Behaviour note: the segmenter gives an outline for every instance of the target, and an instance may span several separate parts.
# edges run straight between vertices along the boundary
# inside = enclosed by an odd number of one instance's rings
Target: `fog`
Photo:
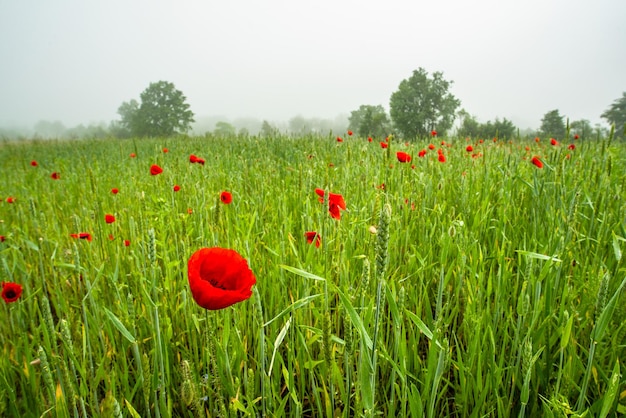
[[[65,127],[102,125],[119,118],[116,112],[121,103],[138,97],[151,81],[168,80],[185,94],[197,121],[227,120],[268,121],[283,127],[295,116],[337,121],[364,104],[389,106],[389,98],[401,82],[421,66],[430,73],[440,71],[454,83],[450,90],[461,102],[461,107],[482,121],[505,117],[521,128],[537,128],[544,113],[556,108],[570,120],[583,119],[605,124],[599,115],[626,90],[626,30],[626,1],[540,0],[518,1],[481,0],[407,1],[332,1],[300,2],[275,0],[257,1],[122,1],[92,2],[61,0],[53,1],[0,1],[0,128],[32,128],[40,121],[61,122]]]

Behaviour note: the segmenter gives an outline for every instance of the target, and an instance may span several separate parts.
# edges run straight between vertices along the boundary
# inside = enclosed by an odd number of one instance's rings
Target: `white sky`
[[[168,80],[185,94],[196,117],[222,115],[229,118],[250,117],[283,122],[294,116],[330,118],[353,111],[363,104],[389,106],[389,98],[401,82],[420,66],[430,73],[442,70],[446,79],[454,81],[451,90],[470,114],[485,122],[496,117],[512,119],[520,128],[538,127],[543,114],[555,108],[572,120],[584,118],[605,124],[598,116],[626,90],[626,0],[537,0],[349,1],[245,0],[201,1],[109,0],[100,2],[79,0],[0,0],[0,125],[29,125],[42,119],[62,121],[66,126],[118,119],[117,109],[122,102],[137,98],[150,82]]]

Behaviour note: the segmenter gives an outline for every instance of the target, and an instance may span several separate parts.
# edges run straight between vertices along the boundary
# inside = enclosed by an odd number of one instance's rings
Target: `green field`
[[[38,417],[292,416],[328,417],[371,416],[457,417],[616,416],[626,413],[626,304],[624,251],[626,231],[626,144],[608,139],[581,140],[551,145],[549,140],[510,140],[425,139],[409,143],[393,139],[385,150],[375,141],[347,136],[339,143],[334,136],[302,138],[182,138],[116,141],[48,141],[0,144],[0,269],[2,282],[21,284],[24,293],[13,303],[1,301],[0,416]],[[194,303],[187,279],[187,262],[194,251],[206,247],[232,248],[244,257],[257,278],[251,298],[221,310],[208,311]],[[339,220],[330,216],[327,200],[319,202],[315,188],[342,195],[347,205]],[[318,232],[321,246],[306,243],[305,232]],[[400,164],[395,152],[409,152],[413,161]],[[233,194],[230,205],[219,201],[223,190]],[[205,160],[205,165],[188,161],[191,153]],[[153,163],[164,169],[160,175],[149,174]],[[541,158],[543,169],[531,164],[532,156]],[[70,234],[91,233],[91,241]],[[446,161],[440,163],[436,149],[441,149]],[[113,223],[104,222],[107,213],[116,217]]]

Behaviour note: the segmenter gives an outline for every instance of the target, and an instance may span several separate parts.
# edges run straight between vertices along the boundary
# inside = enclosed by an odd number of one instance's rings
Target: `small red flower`
[[[373,138],[371,136],[367,138],[368,142],[373,142]]]
[[[568,147],[569,150],[574,150],[576,148],[575,144],[570,144]]]
[[[439,153],[438,156],[438,161],[442,163],[445,163],[446,162],[446,158],[444,154],[443,153]]]
[[[119,189],[117,188],[112,188],[111,191],[111,193],[115,195],[119,193]]]
[[[2,289],[1,296],[7,304],[15,302],[19,299],[22,294],[23,290],[22,286],[16,283],[10,282],[2,282]]]
[[[436,130],[432,130],[431,132],[431,136],[433,137],[437,136],[437,132]]]
[[[227,191],[223,191],[220,195],[220,200],[225,204],[230,204],[232,201],[232,195],[231,193]]]
[[[398,161],[402,163],[410,162],[412,158],[411,159],[411,155],[407,153],[402,151],[398,151],[396,154]]]
[[[192,296],[198,305],[209,310],[223,309],[237,303],[248,299],[252,294],[252,288],[256,283],[256,279],[249,267],[247,260],[234,250],[216,247],[211,248],[203,248],[195,252],[188,261],[188,280]]]
[[[469,145],[466,147],[466,151],[469,152],[473,152],[473,148],[472,145]]]
[[[193,210],[192,208],[188,208],[187,211],[187,213],[191,215],[192,213],[193,215]]]
[[[352,136],[353,135],[353,131],[352,130],[348,130],[347,132],[348,136]]]
[[[0,235],[0,242],[4,242],[6,239],[6,237],[4,235]]]
[[[164,148],[162,149],[163,153],[168,153],[169,151],[169,149],[168,148]]]
[[[198,159],[198,157],[193,154],[191,154],[189,158],[189,162],[192,163],[197,163]]]
[[[428,145],[428,147],[430,150],[434,150],[435,149],[435,145],[431,143],[431,144]]]
[[[540,138],[539,137],[535,137],[535,142],[538,143],[540,142]]]
[[[51,174],[51,178],[54,180],[59,180],[60,178],[60,174],[58,172],[54,172]]]
[[[308,244],[312,244],[315,243],[316,248],[319,248],[321,244],[321,238],[319,234],[317,232],[313,231],[308,231],[310,232],[305,232],[305,236]]]
[[[556,146],[558,145],[558,141],[556,139],[552,138],[551,137],[550,142],[552,146]]]
[[[108,239],[109,237],[109,240],[113,241],[115,239],[113,234],[109,234]]]
[[[108,224],[114,223],[115,221],[115,216],[111,214],[105,214],[105,222]]]
[[[315,193],[319,196],[318,199],[320,203],[323,203],[324,201],[325,192],[323,189],[317,188],[315,189]]]
[[[424,149],[423,149],[419,151],[418,156],[418,157],[422,158],[426,155],[427,151]]]
[[[154,176],[162,173],[163,171],[161,167],[155,164],[153,164],[150,169],[150,174]]]
[[[579,135],[577,134],[574,135],[574,140],[578,140],[579,139]]]
[[[124,240],[124,246],[128,247],[129,245],[130,247],[130,240]]]
[[[338,136],[336,139],[337,142],[343,142],[343,139],[342,138]]]
[[[534,157],[531,159],[532,164],[539,168],[543,168],[543,164],[541,160],[536,156],[532,156]]]
[[[31,166],[35,167],[39,166],[38,165],[37,161],[33,160],[30,163]]]
[[[88,241],[89,242],[91,242],[93,238],[91,234],[83,232],[84,233],[77,233],[79,234],[73,233],[75,234],[70,234],[71,237],[77,239],[84,239]]]
[[[340,215],[340,209],[346,210],[346,204],[344,199],[342,195],[329,192],[329,196],[328,200],[329,202],[329,212],[333,218],[339,220],[341,216]]]
[[[10,196],[6,198],[6,202],[11,204],[12,203],[16,202],[15,201],[15,198]]]
[[[174,185],[173,187],[173,191],[176,192],[178,192],[180,190],[180,186],[178,185]]]
[[[131,153],[130,156],[132,158],[136,158],[136,154],[135,153]]]
[[[380,144],[381,148],[385,149],[388,148],[388,143],[386,142],[380,142]]]

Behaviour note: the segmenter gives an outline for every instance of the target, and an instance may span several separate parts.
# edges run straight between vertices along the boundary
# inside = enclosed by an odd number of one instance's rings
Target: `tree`
[[[453,81],[444,80],[442,72],[435,72],[430,79],[428,73],[422,68],[415,70],[410,78],[402,80],[397,91],[393,93],[390,99],[390,114],[395,125],[406,137],[427,136],[432,130],[436,130],[443,135],[452,125],[456,110],[460,103],[448,90]]]
[[[141,104],[134,100],[122,103],[118,111],[122,119],[120,123],[121,128],[126,129],[132,136],[164,137],[179,133],[184,133],[188,131],[194,121],[194,115],[182,92],[176,89],[173,83],[164,81],[152,83],[140,94]]]
[[[545,114],[541,121],[540,131],[542,135],[556,138],[561,139],[565,138],[566,133],[566,129],[565,124],[563,118],[560,114],[558,109],[549,111]]]
[[[218,121],[215,126],[214,135],[221,137],[232,137],[236,136],[236,128],[231,124],[227,122],[222,121]]]
[[[570,127],[570,136],[576,135],[580,138],[590,138],[594,133],[594,129],[591,124],[589,120],[584,119],[578,120],[571,122]]]
[[[605,119],[608,123],[615,126],[615,136],[626,136],[626,92],[623,92],[621,99],[616,99],[605,112],[602,113],[601,118]]]
[[[364,137],[369,136],[385,137],[389,132],[390,128],[389,120],[386,112],[382,105],[372,106],[374,105],[361,105],[358,110],[352,111],[349,120],[349,129],[357,133],[357,135]]]

